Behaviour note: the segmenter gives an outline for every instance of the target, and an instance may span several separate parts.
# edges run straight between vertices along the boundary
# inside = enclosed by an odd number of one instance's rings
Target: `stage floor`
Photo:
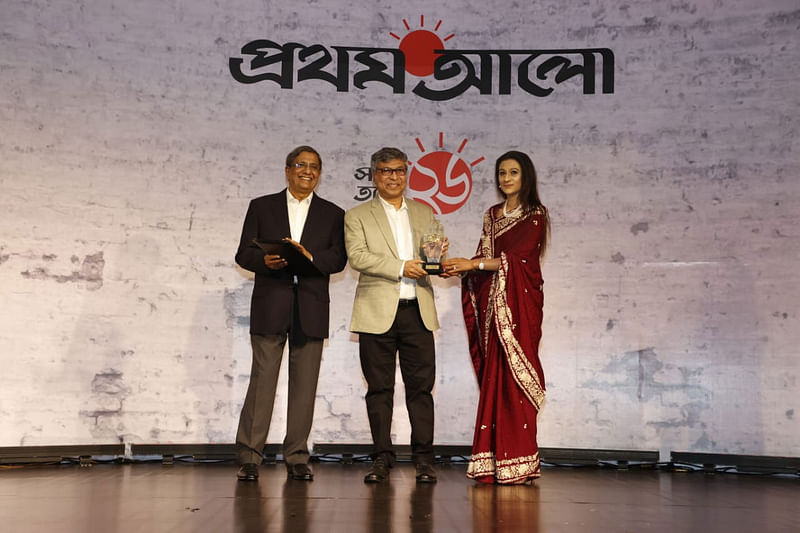
[[[233,464],[149,464],[0,467],[0,531],[11,533],[57,532],[61,533],[262,532],[485,532],[628,532],[775,533],[800,531],[800,480],[796,477],[780,477],[588,468],[544,467],[541,479],[531,486],[482,486],[464,478],[465,464],[438,465],[439,482],[434,485],[416,485],[412,464],[402,463],[393,468],[389,483],[367,486],[362,481],[367,464],[314,463],[315,482],[287,481],[283,463],[262,466],[258,483],[237,482]]]

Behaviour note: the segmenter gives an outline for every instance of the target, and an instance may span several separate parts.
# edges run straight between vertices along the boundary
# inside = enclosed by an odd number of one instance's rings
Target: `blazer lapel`
[[[305,245],[304,238],[314,232],[316,225],[318,210],[320,205],[316,193],[311,197],[311,201],[305,223],[302,230],[301,237],[298,242]],[[287,209],[287,221],[288,219],[288,207]]]
[[[371,211],[377,227],[387,243],[393,255],[397,258],[399,258],[399,254],[397,249],[396,242],[383,206],[380,199],[376,196],[372,201],[371,207]]]
[[[291,233],[290,229],[287,202],[287,196],[289,190],[285,189],[276,196],[276,200],[274,204],[274,215],[276,218],[277,224],[280,229],[280,233],[282,236],[291,237]]]

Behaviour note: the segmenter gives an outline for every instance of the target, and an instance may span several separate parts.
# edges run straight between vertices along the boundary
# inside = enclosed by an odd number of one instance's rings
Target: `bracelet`
[[[480,261],[478,265],[478,270],[484,270],[485,265],[483,261]]]

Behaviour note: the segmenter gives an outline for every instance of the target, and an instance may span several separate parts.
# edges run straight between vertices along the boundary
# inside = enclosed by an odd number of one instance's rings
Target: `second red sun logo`
[[[447,214],[456,211],[465,204],[471,194],[473,181],[471,169],[484,160],[483,156],[469,163],[460,155],[468,141],[464,139],[455,153],[443,149],[443,134],[439,133],[438,151],[426,152],[426,148],[418,137],[415,141],[423,154],[411,166],[408,184],[408,195],[413,198],[430,206],[436,214]]]

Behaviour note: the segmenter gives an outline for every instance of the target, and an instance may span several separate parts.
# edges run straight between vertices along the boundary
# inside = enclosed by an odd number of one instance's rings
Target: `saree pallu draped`
[[[500,205],[489,209],[484,216],[482,235],[475,258],[501,258],[498,272],[472,272],[462,279],[462,304],[472,360],[479,386],[479,401],[471,459],[467,471],[467,477],[486,483],[519,483],[541,476],[537,440],[537,415],[545,396],[544,376],[538,354],[542,320],[543,298],[539,253],[547,226],[546,212],[543,207],[519,213],[515,216],[504,216]]]

